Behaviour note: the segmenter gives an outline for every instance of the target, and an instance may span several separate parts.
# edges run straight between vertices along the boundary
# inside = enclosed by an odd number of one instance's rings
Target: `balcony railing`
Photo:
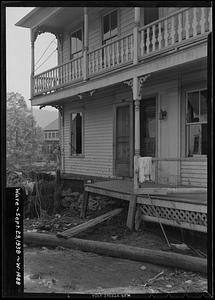
[[[211,9],[206,7],[202,8],[187,8],[179,10],[174,13],[153,22],[139,29],[138,56],[139,60],[146,58],[153,54],[158,54],[172,47],[177,47],[186,43],[191,43],[196,39],[212,31],[212,20]],[[134,56],[133,49],[134,42],[132,33],[115,40],[108,44],[98,48],[92,51],[88,52],[87,57],[87,77],[91,77],[132,63]],[[42,73],[34,76],[33,81],[33,95],[35,96],[44,93],[52,92],[59,88],[83,80],[84,66],[85,61],[82,56],[56,67]]]
[[[34,77],[34,95],[40,94],[42,93],[55,91],[56,89],[64,86],[76,81],[82,80],[83,72],[82,73],[83,67],[83,57],[78,57],[66,63],[48,70],[48,71],[43,72],[35,76]]]
[[[93,51],[89,52],[88,67],[89,76],[90,75],[94,75],[94,74],[102,71],[103,72],[110,69],[133,61],[133,34],[129,34],[114,41],[97,49]]]
[[[143,57],[151,53],[159,51],[163,49],[167,49],[172,46],[176,47],[177,45],[194,38],[207,32],[211,31],[212,27],[211,17],[211,13],[210,9],[206,8],[186,8],[176,12],[170,15],[165,17],[145,26],[140,29],[140,57]]]

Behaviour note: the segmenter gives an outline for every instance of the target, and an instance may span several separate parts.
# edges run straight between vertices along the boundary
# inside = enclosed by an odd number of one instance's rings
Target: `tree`
[[[43,139],[43,133],[41,127],[37,126],[31,111],[27,106],[24,98],[21,94],[12,92],[7,94],[7,111],[6,126],[7,156],[7,167],[12,166],[13,168],[16,164],[20,165],[23,162],[31,162],[36,160],[41,152],[42,145]]]

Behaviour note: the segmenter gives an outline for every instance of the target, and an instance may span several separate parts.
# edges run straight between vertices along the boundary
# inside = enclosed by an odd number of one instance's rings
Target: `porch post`
[[[138,162],[140,155],[140,105],[139,86],[139,81],[137,77],[134,77],[133,80],[133,96],[135,111],[134,115],[135,121],[135,131],[134,142],[135,146],[134,165],[134,189],[137,189],[139,185],[138,180],[138,168],[139,170]]]
[[[135,7],[134,10],[134,26],[133,33],[134,45],[133,49],[134,53],[133,58],[133,64],[137,64],[138,62],[138,58],[139,50],[138,52],[139,46],[139,33],[140,17],[140,7]]]
[[[87,7],[84,7],[84,43],[83,60],[83,79],[86,80],[87,80],[88,66],[88,54],[87,56],[88,48],[88,11]]]
[[[34,93],[34,75],[35,59],[35,51],[34,46],[35,38],[35,34],[32,28],[31,31],[31,88],[30,95],[32,100]]]

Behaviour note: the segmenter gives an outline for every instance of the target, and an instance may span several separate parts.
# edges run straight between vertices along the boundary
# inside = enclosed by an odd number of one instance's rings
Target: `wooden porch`
[[[203,232],[207,232],[207,194],[206,189],[187,187],[182,187],[177,190],[172,186],[152,183],[142,183],[141,188],[142,193],[134,195],[134,187],[133,180],[128,179],[120,180],[115,180],[109,180],[98,182],[85,184],[85,192],[84,203],[82,211],[82,217],[84,217],[86,213],[88,202],[89,193],[93,193],[110,197],[127,201],[129,201],[129,206],[127,220],[127,226],[131,229],[133,229],[135,220],[135,215],[139,214],[143,220],[147,221],[158,222],[164,224],[183,228]]]

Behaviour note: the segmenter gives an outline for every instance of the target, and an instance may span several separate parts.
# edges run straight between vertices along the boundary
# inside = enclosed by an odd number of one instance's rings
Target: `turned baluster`
[[[164,22],[164,29],[165,27],[164,32],[164,43],[165,41],[164,46],[167,47],[168,45],[168,23],[167,18]]]
[[[201,8],[201,18],[200,22],[201,26],[201,33],[202,35],[205,31],[205,24],[206,20],[205,15],[205,8]]]
[[[182,40],[182,16],[181,12],[178,16],[178,42],[181,42]]]
[[[156,35],[155,37],[155,25],[153,25],[152,30],[152,51],[155,51]]]
[[[146,53],[149,53],[150,41],[150,35],[149,37],[150,33],[150,29],[148,26],[147,31],[146,45]]]
[[[140,36],[140,48],[141,56],[145,55],[144,54],[144,46],[145,48],[144,41],[144,30],[142,30]]]
[[[158,27],[158,49],[160,50],[162,47],[162,43],[161,45],[162,39],[162,35],[161,26],[161,22],[159,22]]]
[[[185,31],[186,39],[189,39],[189,32],[190,28],[189,19],[189,11],[188,9],[185,13]]]
[[[197,34],[197,9],[195,8],[193,8],[193,20],[192,24],[193,32],[193,36],[194,38]]]
[[[172,16],[171,21],[171,40],[172,46],[175,42],[175,16]]]
[[[208,17],[209,29],[210,33],[212,30],[212,8],[209,8],[209,13]]]

